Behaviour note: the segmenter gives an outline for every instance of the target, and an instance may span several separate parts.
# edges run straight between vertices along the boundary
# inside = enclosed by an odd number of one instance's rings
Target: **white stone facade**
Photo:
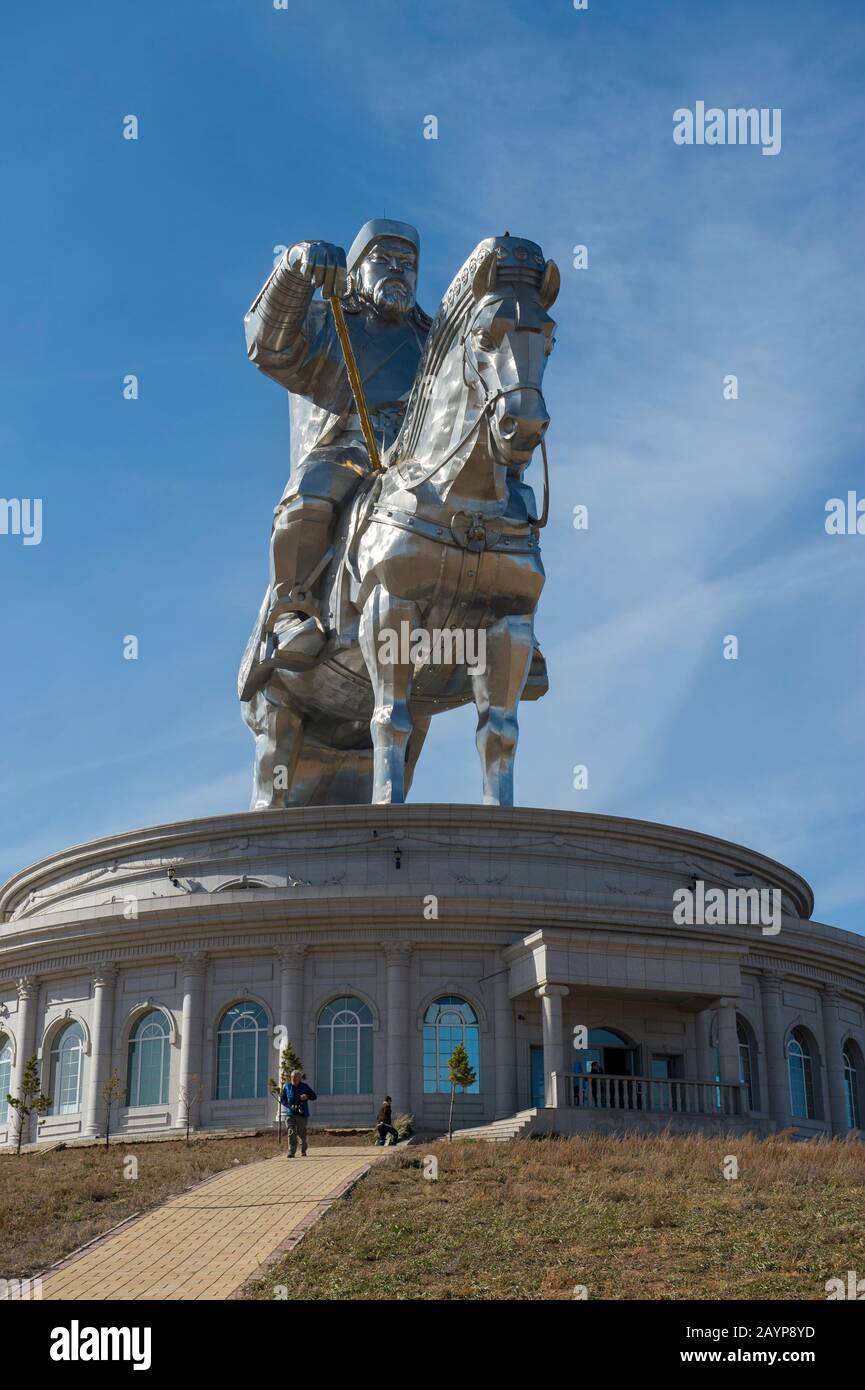
[[[188,1101],[196,1128],[271,1124],[275,1107],[268,1095],[242,1095],[278,1071],[274,1030],[284,1028],[319,1094],[312,1123],[371,1125],[384,1094],[429,1132],[446,1125],[449,1095],[431,1088],[434,1049],[451,1051],[453,1004],[440,1005],[441,1040],[427,1019],[439,1000],[462,1000],[478,1072],[477,1091],[456,1096],[457,1125],[475,1126],[538,1104],[558,1130],[627,1126],[773,1129],[794,1125],[801,1135],[848,1134],[865,1103],[865,939],[812,921],[811,889],[797,874],[755,852],[689,831],[617,818],[515,808],[407,805],[310,808],[223,816],[132,832],[68,851],[19,873],[0,890],[0,1076],[15,1095],[28,1057],[38,1054],[45,1091],[59,1091],[37,1132],[42,1143],[104,1132],[103,1086],[114,1068],[127,1092],[111,1127],[131,1135],[183,1129]],[[674,926],[674,893],[697,880],[724,888],[776,888],[785,911],[777,935],[752,925]],[[598,1083],[579,1092],[572,1039],[578,1025],[613,1045],[596,1047]],[[344,999],[357,1018],[325,1032],[323,1020],[345,1015]],[[0,1143],[15,1140],[15,1118],[0,1123]]]

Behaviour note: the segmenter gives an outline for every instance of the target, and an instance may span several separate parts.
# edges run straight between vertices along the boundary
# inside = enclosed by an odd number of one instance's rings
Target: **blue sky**
[[[235,670],[265,583],[269,519],[288,470],[285,395],[246,362],[241,320],[281,244],[311,236],[348,244],[365,218],[383,213],[418,224],[423,237],[419,300],[432,313],[452,274],[481,237],[507,229],[539,241],[562,267],[558,344],[546,377],[554,515],[543,542],[548,581],[537,622],[553,686],[544,702],[524,707],[516,777],[519,803],[664,820],[744,842],[796,867],[815,885],[817,919],[865,931],[865,642],[865,537],[825,535],[825,501],[865,487],[862,396],[862,74],[865,26],[859,7],[833,0],[594,0],[579,14],[568,0],[445,0],[432,4],[332,0],[275,11],[270,0],[7,5],[0,31],[3,191],[0,370],[1,496],[43,498],[43,543],[0,535],[2,794],[0,798],[0,876],[67,845],[126,828],[246,807],[253,747],[235,701]],[[414,801],[475,801],[481,796],[470,709],[435,720],[411,795]],[[782,151],[673,145],[673,110],[695,104],[782,108]],[[122,118],[140,117],[139,141],[122,140]],[[139,375],[140,399],[123,401],[125,374]],[[739,636],[739,660],[722,659],[724,635]],[[739,376],[739,400],[722,399],[725,374]],[[139,660],[123,660],[124,635],[139,637]],[[575,244],[589,246],[589,269],[572,268]],[[571,786],[576,763],[589,766],[588,790]],[[589,506],[589,530],[574,531],[572,510]],[[422,138],[426,115],[438,116],[439,140]]]

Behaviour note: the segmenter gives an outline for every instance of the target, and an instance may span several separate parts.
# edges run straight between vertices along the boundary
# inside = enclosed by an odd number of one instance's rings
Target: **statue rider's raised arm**
[[[321,360],[319,354],[328,336],[328,308],[324,300],[333,292],[342,297],[346,289],[346,256],[342,248],[323,241],[303,241],[290,246],[283,255],[253,303],[244,320],[248,356],[259,369],[290,391],[306,393],[312,389]],[[316,288],[322,288],[322,300],[312,301]]]

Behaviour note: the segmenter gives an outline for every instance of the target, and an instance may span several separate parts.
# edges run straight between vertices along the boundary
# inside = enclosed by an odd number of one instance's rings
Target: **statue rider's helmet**
[[[350,289],[362,300],[366,300],[383,317],[393,319],[402,318],[415,307],[420,246],[419,232],[412,225],[386,218],[371,219],[360,229],[348,252],[347,265]]]

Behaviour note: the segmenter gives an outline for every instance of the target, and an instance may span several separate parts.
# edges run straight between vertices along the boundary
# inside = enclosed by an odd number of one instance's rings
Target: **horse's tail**
[[[242,703],[249,701],[259,688],[269,678],[273,668],[266,660],[266,653],[262,651],[262,644],[267,645],[267,635],[265,631],[265,624],[270,602],[270,590],[269,586],[264,595],[255,624],[248,640],[240,665],[238,676],[238,696]]]

